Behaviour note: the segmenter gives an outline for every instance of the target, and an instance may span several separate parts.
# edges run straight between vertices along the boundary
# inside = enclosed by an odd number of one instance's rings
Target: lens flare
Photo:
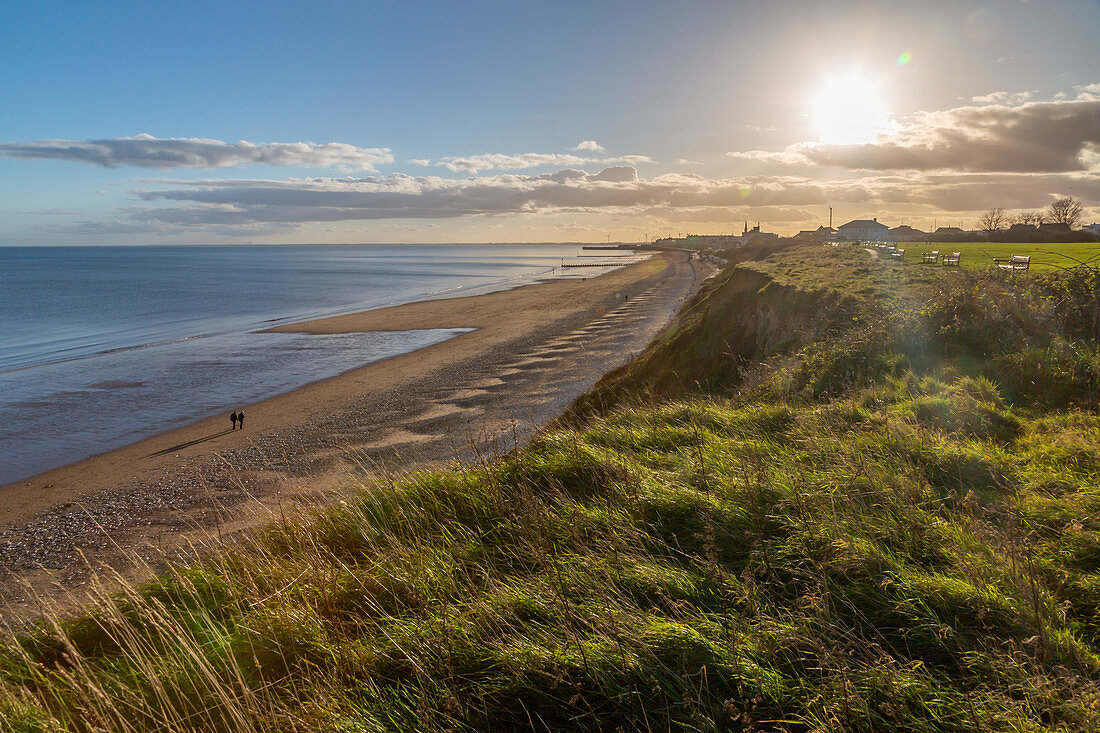
[[[902,52],[898,57],[896,61],[898,66],[904,66],[910,63],[912,59],[912,55],[908,52]]]

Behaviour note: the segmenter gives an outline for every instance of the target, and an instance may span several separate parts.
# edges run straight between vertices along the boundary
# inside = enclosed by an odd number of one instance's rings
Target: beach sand
[[[147,574],[174,551],[235,534],[303,507],[321,505],[368,475],[404,471],[499,453],[522,443],[606,372],[641,351],[710,270],[680,253],[666,253],[596,278],[552,281],[479,296],[433,300],[278,327],[272,330],[327,333],[444,328],[476,329],[445,342],[365,366],[244,407],[248,427],[231,431],[227,412],[0,488],[0,564],[10,572],[0,583],[0,599],[8,602],[8,617],[33,615],[37,596],[78,598],[92,568],[109,567],[131,577]]]

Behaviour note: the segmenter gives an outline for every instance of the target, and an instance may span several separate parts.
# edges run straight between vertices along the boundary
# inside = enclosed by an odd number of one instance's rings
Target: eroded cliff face
[[[648,396],[675,397],[697,391],[721,391],[736,387],[746,367],[751,363],[800,348],[815,336],[830,330],[843,328],[857,308],[855,301],[828,290],[805,290],[778,283],[768,275],[750,267],[732,263],[697,294],[663,335],[659,337],[634,361],[608,374],[587,394],[578,400],[571,411],[572,416],[592,414],[618,403]]]

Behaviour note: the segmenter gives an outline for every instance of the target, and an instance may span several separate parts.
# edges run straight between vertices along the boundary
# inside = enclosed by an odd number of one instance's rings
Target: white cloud
[[[155,138],[145,133],[132,137],[89,140],[45,140],[17,143],[0,143],[0,157],[24,159],[53,159],[85,162],[110,168],[130,166],[164,169],[187,167],[198,168],[220,168],[256,164],[284,166],[326,167],[337,166],[373,172],[377,165],[394,162],[388,148],[364,148],[342,143],[256,143],[241,141],[234,143],[202,138]]]
[[[492,170],[516,170],[546,166],[608,165],[618,163],[637,164],[654,162],[650,157],[642,155],[627,155],[601,158],[581,156],[568,153],[532,153],[510,154],[488,153],[468,156],[447,156],[435,162],[435,166],[447,168],[453,172],[474,174]]]
[[[1074,87],[1079,99],[1091,101],[1096,101],[1100,100],[1100,82]]]
[[[733,151],[725,153],[729,158],[760,161],[777,164],[788,165],[803,164],[807,162],[804,152],[805,144],[798,144],[779,151],[752,150],[744,151]]]
[[[584,140],[570,150],[579,151],[587,151],[602,152],[605,148],[593,140]]]
[[[971,101],[980,104],[999,104],[1016,105],[1025,102],[1038,92],[1038,90],[1027,90],[1029,91],[1014,92],[1000,91],[978,96],[971,97]]]
[[[654,162],[650,157],[641,155],[627,155],[603,158],[596,158],[556,153],[526,153],[517,155],[501,154],[484,154],[465,157],[447,157],[435,164],[456,172],[477,173],[490,170],[513,170],[544,166],[569,166],[591,164],[604,165],[618,163],[627,163],[634,164]]]
[[[512,155],[491,153],[460,157],[445,157],[435,164],[455,172],[477,173],[488,170],[515,170],[548,165],[559,166],[580,165],[596,161],[594,159],[568,154],[546,153],[528,153]]]
[[[408,163],[419,166],[431,166],[431,160],[427,159],[410,159]]]

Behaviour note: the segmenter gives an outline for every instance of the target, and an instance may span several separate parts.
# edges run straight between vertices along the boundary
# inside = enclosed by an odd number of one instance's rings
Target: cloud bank
[[[546,213],[626,210],[658,206],[675,208],[823,204],[826,200],[825,190],[809,181],[747,180],[719,180],[677,173],[642,180],[633,166],[613,166],[592,174],[573,168],[536,176],[506,174],[458,180],[431,176],[414,177],[398,173],[385,177],[289,180],[155,181],[170,188],[140,191],[139,197],[146,202],[172,202],[178,205],[143,208],[134,212],[135,216],[178,225],[284,223],[411,218],[423,219]]]
[[[868,176],[858,180],[821,180],[792,176],[757,176],[734,179],[719,179],[683,173],[641,178],[633,166],[612,166],[592,174],[573,168],[535,176],[512,174],[455,179],[397,174],[381,177],[274,180],[156,180],[136,195],[149,205],[131,209],[132,219],[177,227],[285,225],[343,221],[578,214],[596,212],[645,216],[661,212],[663,217],[722,222],[732,209],[771,207],[776,213],[837,204],[857,206],[873,213],[890,210],[973,211],[995,206],[1010,208],[1042,208],[1053,196],[1070,194],[1094,201],[1100,198],[1100,172],[1067,174],[915,174]]]
[[[782,164],[806,164],[837,167],[861,171],[929,171],[1043,173],[1086,171],[1095,168],[1095,157],[1100,151],[1100,101],[1089,86],[1081,88],[1076,99],[1006,104],[999,101],[1006,99],[1023,99],[1025,95],[990,94],[979,99],[989,104],[971,105],[941,111],[920,113],[905,120],[883,138],[866,144],[838,145],[799,143],[780,151],[749,151],[728,153],[732,157]]]
[[[132,166],[161,169],[182,168],[222,168],[256,164],[280,166],[330,167],[341,166],[374,173],[377,165],[393,162],[393,157],[387,148],[364,148],[342,143],[256,143],[241,141],[234,143],[202,138],[156,138],[146,134],[131,137],[89,140],[45,140],[16,143],[0,143],[0,156],[21,159],[49,159],[85,162],[109,168]]]

